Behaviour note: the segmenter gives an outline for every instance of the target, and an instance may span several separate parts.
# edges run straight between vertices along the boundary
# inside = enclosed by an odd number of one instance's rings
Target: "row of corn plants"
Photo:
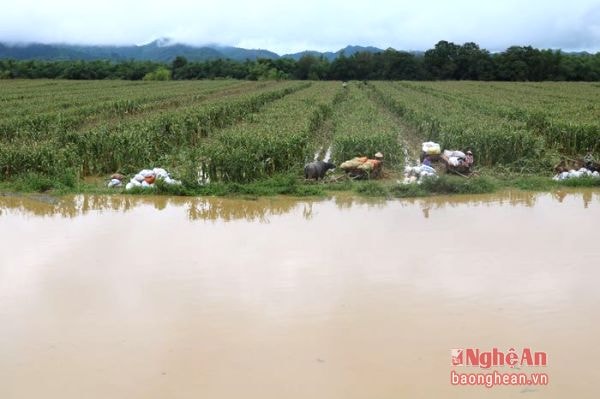
[[[600,152],[600,92],[588,83],[565,83],[549,82],[530,84],[496,82],[492,83],[474,82],[425,82],[415,83],[405,82],[400,85],[408,88],[422,91],[432,96],[436,96],[460,103],[480,113],[501,117],[505,119],[524,122],[527,127],[546,138],[546,145],[562,153],[574,155],[590,150]]]
[[[0,111],[0,117],[33,113],[62,112],[67,110],[100,105],[108,111],[114,105],[113,111],[119,112],[120,108],[125,111],[120,104],[131,102],[135,104],[150,101],[160,101],[166,99],[188,97],[198,93],[208,92],[251,83],[231,80],[183,82],[179,81],[161,82],[87,81],[83,81],[77,85],[71,85],[72,81],[50,81],[50,85],[41,85],[35,80],[30,80],[24,85],[19,80],[5,80],[0,83],[0,103],[2,107]]]
[[[439,142],[443,148],[462,149],[471,149],[475,152],[477,162],[482,165],[486,165],[539,162],[543,156],[546,147],[544,138],[534,132],[523,121],[508,120],[499,116],[482,113],[464,104],[442,96],[436,96],[421,88],[411,88],[399,83],[374,82],[370,86],[375,96],[391,110],[413,125],[421,132],[423,139]]]
[[[307,87],[309,83],[286,83],[273,90],[267,90],[246,94],[233,98],[228,98],[175,112],[163,112],[154,117],[120,125],[96,128],[83,134],[63,135],[67,143],[74,143],[81,158],[83,174],[96,174],[119,170],[129,171],[147,165],[164,161],[165,157],[184,147],[195,147],[214,132],[249,118],[268,104]]]
[[[316,135],[324,121],[331,115],[333,105],[339,97],[341,85],[335,82],[316,83],[308,89],[293,94],[273,103],[247,120],[220,131],[200,146],[199,150],[193,154],[193,164],[201,166],[203,177],[208,178],[212,181],[223,181],[246,182],[293,170],[298,170],[311,156]]]
[[[86,131],[66,130],[47,135],[31,136],[17,140],[0,141],[0,166],[3,178],[9,178],[16,175],[33,171],[50,174],[57,169],[67,169],[76,170],[79,175],[92,175],[111,172],[119,170],[127,172],[158,163],[181,148],[195,146],[214,131],[236,123],[252,115],[268,104],[309,86],[309,83],[287,82],[273,86],[232,96],[227,96],[203,103],[199,106],[182,107],[175,111],[160,112],[148,118],[140,118],[116,124],[104,124]]]
[[[380,152],[384,154],[386,165],[401,165],[403,161],[403,153],[399,138],[399,128],[396,117],[387,110],[380,107],[370,98],[364,87],[351,84],[345,90],[348,94],[335,110],[333,116],[334,133],[332,147],[333,158],[339,163],[357,156],[365,156],[372,157],[375,153]]]
[[[56,142],[48,141],[38,142],[37,141],[19,144],[13,143],[0,145],[0,180],[7,180],[18,175],[30,173],[37,173],[49,176],[55,176],[60,175],[67,171],[77,173],[75,166],[79,163],[79,158],[73,146],[69,146],[61,147],[56,145]]]
[[[108,91],[108,94],[97,93],[94,89],[89,93],[83,93],[59,95],[53,98],[43,98],[41,103],[49,109],[37,109],[33,100],[29,100],[26,104],[14,101],[6,105],[4,112],[9,112],[4,116],[0,115],[0,141],[20,140],[28,138],[39,140],[56,133],[62,132],[66,130],[73,130],[100,123],[111,118],[118,121],[152,111],[183,106],[196,105],[215,96],[221,96],[228,93],[235,93],[236,87],[242,87],[248,91],[261,86],[256,85],[252,86],[231,81],[209,82],[203,85],[192,84],[188,87],[180,86],[174,87],[172,92],[168,91],[169,87],[162,88],[156,85],[164,82],[154,82],[153,86],[148,87],[144,86],[123,92],[124,87],[114,93]],[[6,110],[12,104],[19,108],[21,112],[11,112]]]

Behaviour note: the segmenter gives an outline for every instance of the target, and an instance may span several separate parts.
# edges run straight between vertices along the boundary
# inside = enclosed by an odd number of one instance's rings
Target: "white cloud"
[[[22,0],[3,7],[0,16],[0,41],[23,42],[59,42],[101,44],[142,44],[159,37],[170,37],[180,42],[194,44],[217,43],[256,48],[266,48],[281,53],[307,49],[324,50],[336,50],[348,44],[371,45],[401,49],[426,49],[443,39],[457,42],[474,41],[491,50],[501,50],[513,44],[530,44],[537,47],[564,48],[568,50],[586,49],[596,51],[600,49],[600,8],[596,0],[575,0],[567,2],[561,0],[533,1],[510,0],[493,2],[459,0],[385,1],[356,2],[306,0],[302,2],[287,2],[279,0],[257,0],[253,2],[228,0],[209,2],[179,0],[163,1],[149,0],[88,2],[67,0],[44,1],[38,0]]]

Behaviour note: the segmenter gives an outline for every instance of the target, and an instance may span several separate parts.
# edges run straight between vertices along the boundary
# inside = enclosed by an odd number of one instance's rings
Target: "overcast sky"
[[[196,1],[176,0],[105,0],[101,1],[67,0],[19,0],[2,5],[0,15],[0,42],[24,42],[96,44],[143,44],[160,37],[167,37],[183,43],[196,44],[216,43],[247,48],[265,48],[280,54],[305,50],[337,50],[348,45],[371,45],[383,48],[391,47],[401,50],[420,50],[431,48],[439,39],[459,43],[473,41],[492,51],[502,50],[511,45],[531,45],[541,48],[559,48],[570,50],[600,51],[600,0],[507,0],[503,1],[435,0],[394,1],[374,0],[360,2],[304,0],[300,1],[268,0],[241,1],[237,0]]]

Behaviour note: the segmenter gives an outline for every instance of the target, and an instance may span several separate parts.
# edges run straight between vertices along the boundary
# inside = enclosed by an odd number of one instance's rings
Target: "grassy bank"
[[[51,177],[34,173],[28,174],[0,183],[0,192],[45,193],[53,195],[78,194],[111,194],[150,195],[243,197],[252,198],[266,196],[284,195],[298,197],[307,197],[324,196],[338,192],[352,193],[359,196],[378,198],[404,198],[459,194],[485,194],[507,189],[517,189],[525,191],[548,191],[557,190],[563,187],[600,187],[600,178],[583,178],[560,181],[554,181],[550,177],[535,175],[518,175],[512,176],[487,174],[482,176],[467,178],[455,176],[444,176],[434,179],[425,179],[422,184],[399,185],[397,180],[392,178],[383,180],[357,181],[342,179],[335,181],[306,181],[300,176],[293,174],[282,174],[266,179],[258,180],[248,183],[221,182],[202,185],[185,181],[180,185],[168,185],[157,182],[154,188],[135,188],[127,192],[122,188],[112,189],[105,187],[106,180],[100,178],[93,181],[81,181],[75,174],[67,172],[60,176]]]
[[[310,196],[322,196],[326,194],[325,185],[305,183],[302,179],[294,175],[287,174],[277,175],[273,177],[248,183],[220,182],[204,185],[183,181],[182,185],[167,185],[158,180],[154,188],[135,188],[129,191],[122,188],[107,188],[106,183],[107,179],[100,178],[93,181],[82,181],[69,174],[58,177],[50,177],[35,173],[23,175],[9,181],[0,182],[0,192],[35,193],[44,193],[54,195],[79,194],[100,194],[161,195],[184,196],[234,196],[252,197],[284,195],[303,197]]]
[[[584,178],[561,181],[555,181],[548,177],[530,175],[510,178],[494,176],[483,176],[467,178],[455,176],[444,176],[434,179],[426,179],[420,184],[411,184],[405,185],[392,182],[365,182],[353,183],[352,191],[363,196],[394,198],[425,197],[439,195],[468,194],[482,194],[495,192],[508,189],[516,189],[524,191],[551,191],[566,187],[600,187],[600,178]]]

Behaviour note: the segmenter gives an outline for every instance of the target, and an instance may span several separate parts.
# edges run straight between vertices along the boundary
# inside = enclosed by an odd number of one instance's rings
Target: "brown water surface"
[[[281,199],[246,200],[118,196],[78,196],[69,198],[0,196],[0,398],[334,398],[599,398],[600,315],[600,249],[598,245],[600,191],[566,191],[549,194],[505,193],[495,195],[373,202],[344,197],[320,201]],[[548,373],[550,385],[542,387],[459,387],[450,385],[450,348],[528,348],[549,353],[546,368],[523,368],[519,371]]]

